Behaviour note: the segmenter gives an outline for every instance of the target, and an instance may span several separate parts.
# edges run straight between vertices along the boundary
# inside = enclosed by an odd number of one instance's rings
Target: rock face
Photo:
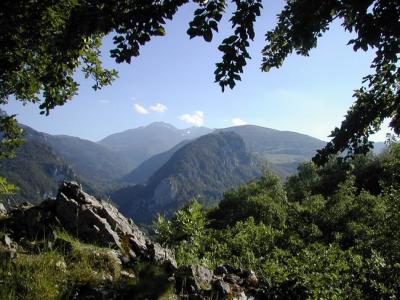
[[[5,207],[1,202],[0,205],[0,215],[4,215],[8,212],[7,211]]]
[[[127,262],[138,258],[164,265],[172,269],[176,269],[176,263],[172,254],[169,250],[163,248],[146,237],[142,231],[129,219],[125,218],[114,206],[109,203],[97,200],[96,198],[84,192],[79,184],[75,182],[64,182],[60,187],[56,199],[45,201],[38,206],[34,206],[25,204],[13,209],[9,213],[10,217],[8,226],[14,228],[14,232],[24,235],[34,236],[37,235],[42,236],[50,234],[49,228],[60,227],[64,229],[74,236],[84,241],[102,246],[116,249],[120,251],[123,261]]]
[[[176,286],[176,292],[181,299],[238,299],[242,300],[249,299],[265,299],[267,295],[264,290],[260,287],[258,280],[254,272],[240,269],[227,265],[217,267],[214,271],[208,269],[200,266],[192,266],[183,266],[178,269],[175,274]]]
[[[146,266],[162,266],[163,276],[147,277],[143,280],[155,280],[156,285],[164,285],[163,280],[168,282],[170,288],[175,282],[175,293],[171,293],[167,299],[266,299],[267,293],[259,284],[258,278],[253,272],[240,269],[227,265],[218,266],[214,271],[195,265],[177,267],[172,253],[149,239],[131,220],[126,218],[113,206],[109,203],[99,200],[83,191],[80,185],[75,182],[64,182],[60,187],[56,198],[44,202],[37,206],[26,203],[9,210],[4,218],[0,219],[0,228],[7,228],[12,235],[4,234],[0,235],[0,267],[18,257],[17,249],[22,249],[17,246],[26,239],[34,241],[37,239],[53,250],[59,250],[67,256],[73,252],[73,242],[63,239],[62,235],[57,234],[57,228],[63,229],[79,239],[100,246],[110,248],[105,255],[117,265],[127,269],[121,271],[121,277],[127,279],[133,279],[141,276],[141,271],[136,274],[130,272],[137,261],[145,261],[150,263]],[[121,290],[109,284],[114,278],[110,275],[111,277],[98,285],[76,285],[72,291],[72,299],[143,299],[133,297],[132,290]],[[64,261],[60,261],[57,266],[64,273],[67,267]],[[32,249],[38,246],[33,244]]]

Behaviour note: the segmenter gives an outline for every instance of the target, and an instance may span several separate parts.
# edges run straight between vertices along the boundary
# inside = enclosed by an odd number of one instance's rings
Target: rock
[[[228,282],[228,283],[241,285],[243,283],[243,279],[237,275],[233,274],[226,274],[225,278],[224,276],[224,281]]]
[[[0,251],[0,261],[3,266],[5,266],[11,261],[16,259],[17,257],[17,252],[15,248],[11,248],[9,249],[4,249]]]
[[[120,275],[121,275],[122,278],[128,279],[132,279],[136,278],[135,274],[125,271],[121,271]]]
[[[2,241],[6,247],[11,248],[12,246],[12,241],[10,237],[6,234],[2,239]]]
[[[178,269],[175,274],[176,283],[176,287],[178,294],[182,295],[189,294],[193,296],[200,296],[204,295],[204,292],[211,291],[212,286],[211,285],[213,277],[213,272],[210,270],[201,266],[195,265],[191,265],[189,266],[183,266]]]
[[[228,265],[218,266],[213,272],[203,267],[191,265],[193,266],[180,267],[175,274],[176,284],[176,290],[179,296],[183,299],[237,299],[246,300],[265,299],[267,296],[266,291],[258,287],[259,282],[256,274],[252,271],[245,270]]]
[[[253,287],[257,287],[259,285],[259,281],[254,271],[251,270],[249,275],[248,275],[246,279],[248,284]]]
[[[128,264],[135,262],[138,258],[166,266],[168,271],[172,272],[177,269],[176,262],[172,253],[158,244],[150,240],[146,236],[131,220],[126,218],[110,203],[98,200],[94,197],[84,192],[81,186],[75,182],[63,182],[60,187],[55,200],[47,200],[36,206],[26,203],[14,208],[9,212],[4,224],[0,221],[0,225],[10,228],[19,239],[27,238],[34,240],[38,237],[43,237],[50,242],[48,246],[67,251],[72,251],[72,246],[66,241],[60,240],[56,237],[52,228],[62,228],[78,239],[104,247],[108,247],[119,251],[124,263]]]
[[[231,289],[229,284],[221,280],[217,280],[214,284],[213,286],[213,290],[215,291],[217,295],[217,299],[225,298],[229,295],[231,294]]]
[[[17,244],[12,241],[10,237],[6,233],[0,240],[0,261],[3,266],[6,266],[11,260],[15,260],[17,256]]]
[[[214,274],[217,275],[223,275],[228,273],[227,269],[223,266],[219,266],[214,270]]]
[[[78,300],[113,300],[120,299],[120,295],[119,295],[118,291],[115,290],[105,285],[99,285],[93,286],[89,284],[85,284],[85,285],[76,286],[72,292],[70,297],[69,298],[69,299]]]
[[[236,268],[230,265],[226,265],[226,264],[222,266],[227,270],[227,273],[239,275],[243,272],[243,270],[239,268]]]
[[[65,182],[61,185],[56,201],[56,214],[62,224],[72,233],[76,232],[79,238],[91,243],[95,243],[101,246],[125,250],[129,247],[128,254],[131,259],[135,259],[139,257],[143,259],[166,265],[175,271],[176,263],[171,252],[161,247],[160,245],[149,240],[130,219],[125,218],[116,208],[109,203],[100,201],[84,192],[79,184],[73,182]]]
[[[13,236],[19,240],[25,238],[35,240],[39,237],[47,237],[54,232],[50,229],[59,225],[58,221],[53,210],[54,204],[50,201],[45,201],[36,207],[28,203],[24,203],[10,209],[6,219],[1,222],[0,226],[3,226],[12,230]]]
[[[3,205],[5,204],[0,203],[0,215],[6,215],[7,214],[7,210],[5,206]]]

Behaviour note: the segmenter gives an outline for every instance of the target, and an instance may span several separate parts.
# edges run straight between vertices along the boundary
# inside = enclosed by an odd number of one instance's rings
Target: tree
[[[110,53],[117,63],[128,62],[140,54],[140,47],[148,42],[152,37],[165,35],[164,22],[173,17],[179,8],[190,0],[98,0],[35,0],[31,1],[13,0],[2,0],[0,6],[0,104],[4,104],[11,99],[19,101],[39,103],[42,114],[48,114],[51,109],[71,99],[78,92],[78,83],[74,81],[73,74],[79,67],[87,78],[93,78],[95,90],[111,83],[117,75],[116,70],[103,69],[99,55],[102,36],[112,33],[115,46]],[[280,15],[276,28],[266,34],[267,44],[262,54],[263,58],[262,71],[281,66],[288,55],[293,52],[307,56],[334,19],[341,18],[343,29],[356,32],[356,38],[349,41],[355,51],[375,49],[376,55],[372,63],[375,73],[365,77],[363,86],[354,92],[355,103],[348,113],[340,128],[336,128],[332,133],[332,141],[315,156],[315,162],[321,164],[326,162],[329,155],[350,147],[350,154],[364,152],[370,147],[368,136],[377,130],[384,118],[391,118],[390,126],[400,134],[400,113],[399,70],[398,60],[400,47],[400,4],[398,0],[289,0]],[[240,77],[249,55],[247,48],[255,35],[253,25],[262,8],[262,0],[232,0],[236,7],[230,19],[235,33],[226,38],[218,48],[222,53],[222,61],[216,64],[215,79],[223,90],[227,87],[233,88]],[[191,38],[203,37],[205,41],[211,41],[228,3],[223,0],[192,0],[198,6],[187,32]],[[6,134],[12,131],[14,118],[7,119],[1,118],[0,130]]]
[[[329,155],[349,149],[349,154],[366,153],[372,145],[368,140],[369,135],[377,131],[385,118],[391,118],[390,126],[394,129],[395,133],[400,134],[400,70],[398,62],[400,50],[400,2],[396,0],[327,0],[323,1],[301,0],[289,1],[279,16],[279,20],[275,29],[267,33],[267,45],[263,52],[263,70],[267,71],[273,67],[279,67],[290,53],[295,51],[299,54],[307,56],[312,48],[316,47],[318,38],[329,29],[329,25],[336,19],[341,18],[344,29],[351,32],[355,32],[356,38],[349,41],[355,51],[375,49],[375,57],[372,62],[371,67],[375,69],[375,73],[364,77],[362,87],[354,92],[355,102],[348,112],[340,127],[332,131],[332,141],[314,157],[314,161],[319,164],[327,162]]]
[[[8,196],[10,196],[14,195],[17,190],[18,192],[18,188],[14,185],[9,183],[8,182],[5,178],[1,177],[0,178],[0,203],[7,199]]]

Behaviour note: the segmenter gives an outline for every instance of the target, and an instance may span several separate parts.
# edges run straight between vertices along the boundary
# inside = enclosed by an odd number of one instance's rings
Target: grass
[[[83,287],[103,287],[120,295],[118,299],[156,299],[170,299],[174,291],[173,286],[168,280],[168,276],[163,268],[148,262],[138,262],[130,269],[124,269],[135,274],[136,278],[126,278],[121,276],[122,266],[114,254],[112,249],[98,247],[90,244],[83,243],[65,232],[58,232],[57,236],[71,247],[52,249],[45,246],[40,247],[40,251],[29,251],[30,247],[23,248],[19,246],[17,253],[17,258],[13,260],[3,259],[6,255],[7,249],[0,244],[0,300],[11,300],[18,299],[35,300],[70,299],[76,291]],[[25,241],[25,244],[32,243],[36,244],[47,245],[46,241]],[[1,231],[0,237],[4,235]]]
[[[47,249],[38,254],[30,253],[24,253],[23,249],[18,249],[18,254],[16,259],[12,261],[6,259],[2,259],[0,267],[0,299],[53,299],[68,298],[68,294],[72,291],[74,286],[81,285],[97,285],[105,282],[118,280],[120,276],[121,267],[118,261],[111,253],[110,249],[101,248],[81,242],[64,233],[60,233],[59,236],[72,244],[72,251],[69,253],[65,253],[61,250],[53,250]],[[6,248],[0,248],[0,257],[5,257],[6,252]]]

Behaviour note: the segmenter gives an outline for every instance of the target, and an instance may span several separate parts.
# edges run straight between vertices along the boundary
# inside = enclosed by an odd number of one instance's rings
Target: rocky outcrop
[[[5,206],[3,205],[5,204],[0,203],[0,216],[3,215],[7,214],[7,210]]]
[[[123,262],[128,263],[139,258],[148,261],[153,261],[158,264],[166,266],[172,270],[176,269],[176,263],[171,252],[152,241],[129,219],[125,218],[114,206],[107,202],[99,200],[83,191],[81,186],[75,182],[64,182],[60,187],[56,199],[47,200],[36,207],[26,203],[10,210],[7,220],[7,227],[12,228],[15,234],[21,236],[40,237],[52,235],[55,228],[62,228],[81,240],[101,246],[113,248],[119,250]]]
[[[204,267],[195,265],[177,267],[172,253],[149,239],[131,220],[124,217],[114,206],[107,202],[101,201],[83,191],[80,185],[74,182],[64,182],[60,187],[56,198],[48,200],[36,206],[25,203],[9,210],[4,218],[0,219],[0,228],[6,228],[9,233],[0,235],[0,266],[4,265],[18,257],[19,251],[39,252],[43,249],[57,250],[67,257],[73,253],[74,249],[73,241],[64,239],[62,234],[57,234],[57,229],[63,229],[80,240],[110,249],[103,253],[112,264],[121,267],[119,280],[126,281],[137,279],[151,281],[150,285],[154,290],[154,284],[167,287],[175,286],[175,293],[171,292],[168,299],[266,299],[266,294],[254,272],[240,269],[227,265],[219,266],[213,271]],[[139,295],[142,289],[140,285],[135,289],[122,290],[113,280],[117,277],[109,273],[101,283],[94,285],[84,285],[76,284],[71,292],[71,299],[137,299],[131,295]],[[146,277],[141,278],[143,270],[136,273],[133,268],[138,260],[147,262],[146,266],[150,269],[156,265],[158,270],[162,270],[162,276]],[[62,271],[67,269],[68,265],[62,259],[57,266]],[[27,244],[26,240],[34,241]]]
[[[254,272],[232,267],[228,265],[219,266],[213,271],[210,270],[201,266],[192,266],[183,266],[178,269],[175,274],[176,284],[176,291],[181,299],[238,299],[242,300],[249,299],[265,299],[266,295],[264,290],[259,285],[259,281]]]

